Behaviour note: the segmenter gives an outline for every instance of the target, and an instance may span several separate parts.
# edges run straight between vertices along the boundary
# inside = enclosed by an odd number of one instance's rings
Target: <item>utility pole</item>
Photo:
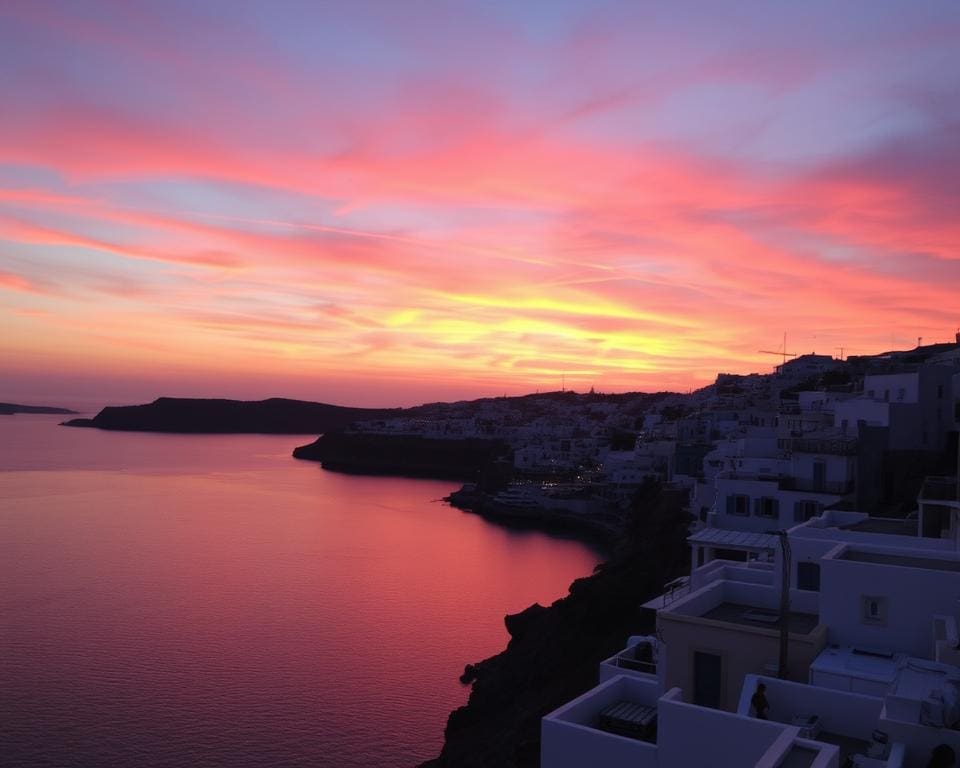
[[[791,569],[791,550],[787,531],[782,529],[775,532],[779,539],[781,554],[781,574],[779,644],[778,678],[787,680],[788,674],[789,628],[789,600]]]

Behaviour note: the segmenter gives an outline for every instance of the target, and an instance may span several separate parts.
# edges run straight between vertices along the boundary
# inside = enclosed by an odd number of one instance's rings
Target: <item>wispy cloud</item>
[[[790,9],[745,1],[720,17],[709,3],[691,20],[667,7],[615,5],[589,13],[557,7],[549,23],[527,7],[440,4],[406,14],[305,6],[281,18],[257,8],[110,6],[96,2],[54,13],[32,3],[8,3],[0,12],[0,42],[12,76],[0,84],[0,312],[38,340],[29,359],[22,344],[0,348],[23,371],[44,354],[68,376],[82,353],[96,357],[105,376],[141,366],[144,377],[177,370],[194,382],[222,378],[224,394],[267,394],[244,386],[255,370],[274,373],[271,389],[348,400],[373,382],[401,381],[405,399],[550,386],[558,375],[619,390],[694,386],[723,369],[745,371],[770,364],[757,351],[786,329],[801,351],[889,347],[891,329],[903,339],[943,337],[952,332],[960,274],[960,188],[957,184],[960,71],[957,12],[933,2],[884,15],[818,3]]]

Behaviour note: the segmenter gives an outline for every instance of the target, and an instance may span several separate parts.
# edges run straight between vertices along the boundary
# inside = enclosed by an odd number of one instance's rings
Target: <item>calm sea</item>
[[[497,653],[508,639],[501,618],[536,601],[546,604],[563,595],[572,579],[589,573],[599,556],[581,544],[536,533],[505,530],[439,502],[452,483],[339,475],[290,458],[291,449],[311,438],[283,436],[174,436],[59,428],[57,416],[0,416],[0,763],[4,766],[381,766],[411,766],[438,753],[448,712],[466,701],[468,691],[456,681],[465,664]]]

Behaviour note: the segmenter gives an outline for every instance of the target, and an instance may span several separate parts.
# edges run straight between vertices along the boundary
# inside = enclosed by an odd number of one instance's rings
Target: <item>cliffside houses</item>
[[[960,425],[960,369],[957,356],[940,349],[935,360],[886,359],[864,362],[858,375],[848,376],[827,358],[799,359],[778,368],[779,377],[719,377],[708,401],[672,420],[645,420],[644,427],[662,438],[674,423],[675,456],[665,478],[690,489],[691,571],[642,607],[657,614],[655,635],[630,638],[625,649],[599,666],[598,686],[542,718],[541,768],[718,766],[927,767],[933,749],[945,744],[960,756],[960,495],[957,476],[917,478],[943,458]],[[796,384],[812,375],[833,375],[841,386],[808,392]],[[702,446],[700,464],[677,460],[692,445]]]

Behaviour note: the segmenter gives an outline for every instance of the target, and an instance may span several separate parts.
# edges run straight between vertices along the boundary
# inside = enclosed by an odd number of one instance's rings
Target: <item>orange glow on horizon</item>
[[[15,4],[0,11],[0,43],[14,68],[0,127],[0,354],[10,375],[2,400],[44,392],[69,398],[73,383],[97,381],[128,400],[170,393],[251,397],[289,395],[336,402],[385,405],[571,386],[605,391],[687,389],[710,383],[718,372],[770,371],[772,360],[759,352],[787,333],[792,352],[863,354],[953,338],[960,286],[960,157],[948,101],[922,95],[957,86],[960,65],[947,20],[932,16],[830,18],[831,38],[790,20],[793,11],[758,8],[750,17],[756,37],[698,27],[672,13],[600,12],[580,20],[559,9],[552,28],[522,9],[436,13],[428,40],[413,18],[382,20],[316,8],[266,27],[239,16],[226,25],[180,6],[161,19],[148,7],[123,18],[66,10],[57,15]],[[303,51],[299,27],[321,37],[330,24],[339,37]],[[183,23],[197,32],[176,44],[152,28],[175,29]],[[359,62],[350,42],[359,28],[368,52]]]

